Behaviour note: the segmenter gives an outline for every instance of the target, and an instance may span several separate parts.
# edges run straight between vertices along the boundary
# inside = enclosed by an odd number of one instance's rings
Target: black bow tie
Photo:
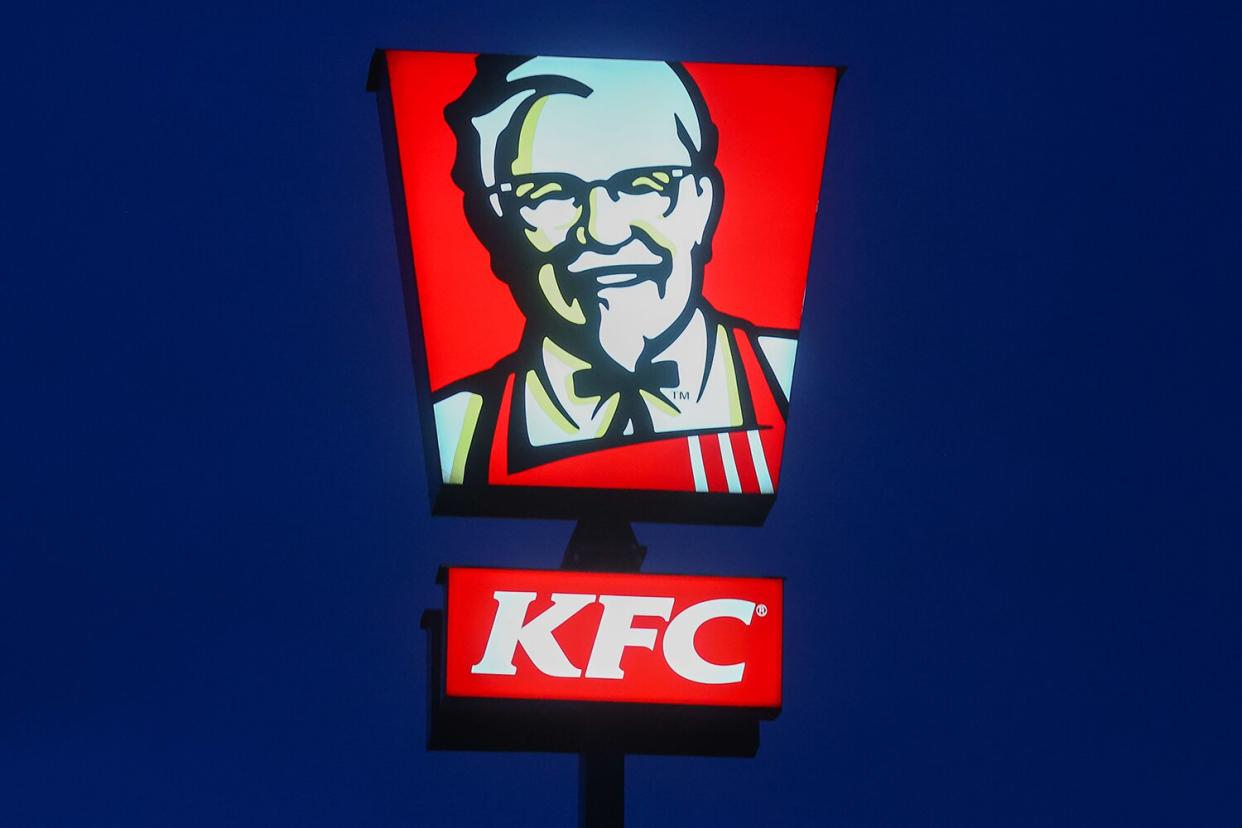
[[[608,434],[620,434],[627,424],[632,422],[636,434],[650,433],[653,429],[649,412],[642,401],[640,392],[644,390],[661,399],[668,401],[661,389],[677,387],[680,382],[677,364],[672,361],[653,362],[638,366],[633,373],[608,360],[598,365],[577,371],[572,376],[574,394],[579,397],[599,397],[601,405],[615,393],[619,393],[621,397]]]
[[[679,372],[676,362],[662,361],[639,366],[633,373],[614,363],[609,362],[576,371],[573,375],[573,385],[575,394],[580,397],[600,397],[603,401],[618,391],[623,395],[633,395],[644,389],[662,398],[661,388],[676,388],[679,384]]]

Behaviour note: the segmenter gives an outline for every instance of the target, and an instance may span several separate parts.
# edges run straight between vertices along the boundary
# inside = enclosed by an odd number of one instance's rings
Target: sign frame
[[[402,170],[388,61],[389,50],[377,49],[373,54],[366,89],[376,93],[400,267],[412,366],[416,383],[421,434],[431,510],[434,515],[524,517],[551,519],[594,519],[612,517],[631,521],[760,526],[775,503],[776,493],[744,493],[577,487],[444,483],[437,450],[436,422],[430,393],[431,384]],[[811,67],[835,70],[833,89],[839,82],[844,67]],[[816,181],[817,189],[822,188],[822,177]]]
[[[782,707],[733,707],[704,705],[449,696],[446,687],[448,569],[494,569],[490,567],[442,565],[438,570],[436,580],[444,589],[446,610],[426,610],[420,620],[428,641],[427,699],[428,711],[427,749],[448,750],[588,753],[602,751],[630,754],[736,757],[755,757],[759,746],[759,722],[777,719]],[[541,570],[530,568],[517,571],[557,573],[566,570]]]

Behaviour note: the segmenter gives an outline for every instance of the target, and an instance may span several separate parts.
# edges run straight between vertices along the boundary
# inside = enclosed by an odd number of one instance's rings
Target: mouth
[[[625,264],[581,270],[573,273],[574,279],[587,284],[593,283],[601,288],[629,287],[647,281],[659,282],[664,275],[664,268],[658,266]]]

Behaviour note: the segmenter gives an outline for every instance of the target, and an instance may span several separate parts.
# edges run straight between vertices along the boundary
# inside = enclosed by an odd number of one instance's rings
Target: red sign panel
[[[718,706],[775,709],[781,706],[783,581],[776,578],[744,578],[468,568],[450,568],[447,573],[446,695],[450,697],[563,700]]]
[[[440,512],[556,515],[568,488],[627,516],[731,522],[759,522],[777,491],[824,156],[838,69],[581,58],[504,56],[391,51],[380,54],[374,86],[382,91],[403,258],[408,263],[407,296],[431,481]],[[721,507],[694,514],[704,502]]]

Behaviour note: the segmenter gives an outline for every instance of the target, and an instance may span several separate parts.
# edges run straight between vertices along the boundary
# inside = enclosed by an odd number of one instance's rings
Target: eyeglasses
[[[516,176],[490,189],[488,194],[499,194],[502,198],[516,201],[519,207],[536,207],[547,201],[572,201],[579,205],[585,204],[590,192],[597,187],[605,189],[614,200],[624,195],[640,196],[653,193],[673,197],[679,180],[693,172],[692,167],[671,166],[627,169],[617,173],[605,180],[585,181],[573,175],[561,173],[536,173]]]

